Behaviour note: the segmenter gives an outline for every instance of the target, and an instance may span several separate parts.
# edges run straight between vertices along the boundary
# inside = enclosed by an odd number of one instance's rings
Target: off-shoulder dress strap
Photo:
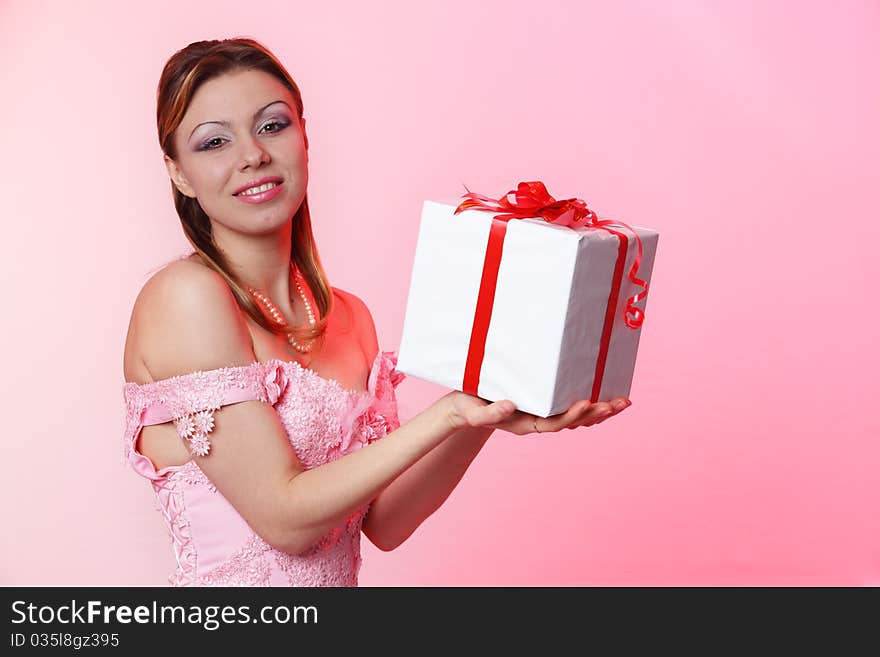
[[[209,453],[210,443],[207,437],[214,427],[214,412],[225,405],[252,400],[259,400],[275,405],[288,381],[280,361],[273,360],[265,363],[257,361],[245,365],[196,371],[142,384],[125,382],[123,390],[128,416],[127,436],[129,451],[141,427],[173,421],[179,435],[189,441],[191,453],[203,456]]]

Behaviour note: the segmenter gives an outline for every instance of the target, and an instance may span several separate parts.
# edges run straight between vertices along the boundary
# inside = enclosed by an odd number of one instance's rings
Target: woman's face
[[[176,161],[165,156],[166,167],[177,188],[185,195],[196,198],[214,225],[237,233],[262,234],[274,231],[288,222],[299,208],[305,196],[308,178],[308,142],[305,132],[305,119],[299,119],[291,92],[273,76],[262,71],[250,70],[232,72],[205,82],[197,91],[173,137],[178,157]],[[236,193],[240,188],[265,177],[276,178],[282,183],[269,194],[267,201],[246,203],[260,198]]]

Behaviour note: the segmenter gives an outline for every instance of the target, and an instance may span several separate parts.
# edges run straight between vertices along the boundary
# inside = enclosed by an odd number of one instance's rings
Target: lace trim
[[[165,520],[171,536],[177,565],[176,571],[168,578],[172,586],[187,586],[192,584],[197,568],[197,553],[192,538],[190,523],[186,515],[184,497],[179,485],[179,480],[175,477],[169,477],[163,480],[152,481],[156,498],[157,506]]]
[[[174,586],[238,586],[267,587],[272,585],[273,566],[283,573],[291,586],[356,586],[358,573],[362,562],[360,552],[360,532],[363,519],[368,506],[348,518],[345,524],[332,529],[307,552],[301,555],[294,555],[275,549],[255,533],[251,534],[242,546],[221,564],[207,573],[186,578],[175,578]]]
[[[213,492],[217,492],[217,488],[194,461],[187,461],[176,474],[180,478],[187,483],[191,485],[203,485]]]
[[[271,585],[272,565],[267,553],[275,550],[259,537],[256,533],[252,533],[244,545],[223,563],[209,572],[196,578],[195,586],[258,586],[267,587]]]

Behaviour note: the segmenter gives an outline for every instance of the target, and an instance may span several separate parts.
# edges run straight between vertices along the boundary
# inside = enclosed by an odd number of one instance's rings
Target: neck
[[[214,239],[238,279],[245,284],[267,295],[280,310],[289,316],[293,313],[290,301],[295,292],[290,280],[291,275],[290,262],[290,243],[292,226],[289,221],[284,228],[264,235],[244,235],[225,230],[214,224]]]

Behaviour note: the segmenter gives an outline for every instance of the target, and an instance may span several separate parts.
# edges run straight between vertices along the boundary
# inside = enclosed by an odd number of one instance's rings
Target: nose
[[[268,163],[271,159],[265,148],[255,138],[251,137],[246,139],[242,143],[242,168],[248,166],[252,168],[257,168],[263,163]]]

